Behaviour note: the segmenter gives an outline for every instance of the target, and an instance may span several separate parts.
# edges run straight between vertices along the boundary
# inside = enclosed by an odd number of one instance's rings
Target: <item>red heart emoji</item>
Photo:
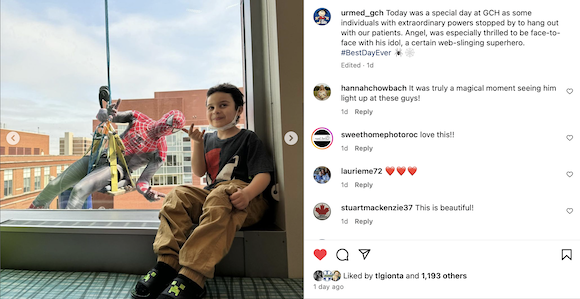
[[[397,171],[400,175],[404,175],[402,174],[406,171],[406,167],[399,166],[398,168],[397,166]]]
[[[321,260],[326,256],[327,252],[325,249],[320,249],[322,250],[317,249],[314,251],[314,255],[320,260]]]
[[[417,170],[417,167],[415,166],[411,167],[408,167],[408,170],[411,175],[414,175]]]
[[[394,173],[395,168],[393,166],[389,166],[385,168],[387,169],[386,170],[389,175],[392,175],[393,171]]]

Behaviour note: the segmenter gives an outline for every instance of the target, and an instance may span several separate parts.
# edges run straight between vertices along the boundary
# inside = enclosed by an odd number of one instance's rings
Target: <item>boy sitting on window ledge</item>
[[[255,133],[235,126],[243,110],[243,95],[238,88],[230,84],[220,84],[209,89],[207,93],[206,108],[206,116],[212,127],[217,128],[216,132],[205,134],[191,125],[189,132],[192,144],[192,172],[198,176],[206,175],[208,185],[203,189],[185,185],[177,187],[168,194],[159,215],[160,225],[153,246],[159,262],[138,282],[132,293],[132,298],[202,298],[205,294],[204,284],[207,278],[213,278],[216,264],[226,255],[232,244],[236,231],[243,227],[253,225],[261,219],[268,207],[268,203],[262,194],[269,184],[273,170],[273,163],[264,146]],[[193,224],[199,224],[193,231]]]

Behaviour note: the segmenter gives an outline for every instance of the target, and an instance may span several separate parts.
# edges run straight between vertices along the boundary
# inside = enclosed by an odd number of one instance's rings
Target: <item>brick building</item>
[[[49,137],[48,135],[5,129],[0,129],[0,155],[44,155],[49,153]]]
[[[2,143],[1,141],[2,153],[0,157],[0,206],[1,209],[22,209],[27,208],[34,199],[51,179],[55,177],[63,171],[70,165],[80,158],[80,156],[55,156],[43,155],[49,151],[49,135],[1,129]],[[52,209],[56,207],[56,200],[51,205]],[[14,131],[18,134],[16,137]]]

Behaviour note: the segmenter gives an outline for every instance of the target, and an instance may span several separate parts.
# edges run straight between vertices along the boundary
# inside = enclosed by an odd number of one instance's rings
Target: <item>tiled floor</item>
[[[0,295],[1,299],[18,298],[32,298],[37,299],[64,298],[68,299],[81,298],[110,299],[125,298],[131,298],[129,293],[140,276],[131,274],[90,272],[69,272],[35,271],[3,269],[0,272]],[[251,299],[282,298],[286,299],[303,298],[303,279],[262,278],[232,277],[217,277],[207,281],[206,286],[208,292],[206,298]]]

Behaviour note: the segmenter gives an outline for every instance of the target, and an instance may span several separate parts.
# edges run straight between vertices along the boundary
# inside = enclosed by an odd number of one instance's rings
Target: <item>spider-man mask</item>
[[[172,110],[165,114],[164,114],[162,118],[155,122],[152,126],[148,128],[148,131],[158,138],[163,136],[167,136],[180,130],[184,127],[185,123],[185,117],[181,111],[177,110]]]

